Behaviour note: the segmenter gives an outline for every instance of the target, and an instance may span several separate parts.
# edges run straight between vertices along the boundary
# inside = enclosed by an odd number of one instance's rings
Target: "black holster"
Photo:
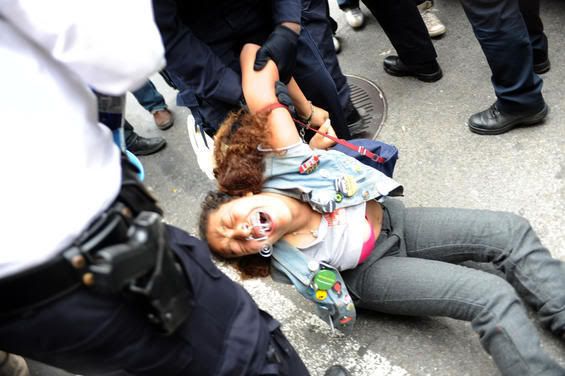
[[[143,211],[132,222],[127,232],[128,239],[124,242],[108,246],[91,252],[83,249],[82,253],[88,260],[88,264],[83,275],[83,280],[87,285],[91,280],[91,288],[102,293],[123,293],[132,298],[144,307],[150,320],[159,326],[166,333],[172,333],[189,315],[191,302],[191,293],[190,286],[174,256],[167,246],[165,226],[158,213]],[[65,257],[71,260],[78,249],[66,251]],[[86,273],[90,273],[91,277],[84,278]],[[118,226],[112,222],[109,226]]]
[[[77,244],[64,252],[64,257],[72,263],[77,256],[82,256],[86,261],[84,267],[78,268],[83,284],[96,291],[107,294],[121,293],[145,310],[149,319],[160,327],[167,334],[172,333],[180,324],[186,320],[190,313],[192,292],[190,283],[168,246],[166,228],[155,200],[139,182],[129,164],[123,163],[122,189],[117,200],[112,206],[89,230]]]

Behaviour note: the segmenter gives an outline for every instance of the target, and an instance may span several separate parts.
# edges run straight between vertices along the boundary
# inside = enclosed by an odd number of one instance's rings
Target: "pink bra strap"
[[[376,238],[373,227],[367,218],[367,222],[369,223],[370,229],[370,235],[368,240],[364,242],[364,243],[362,247],[361,254],[358,263],[358,265],[364,262],[369,256],[372,252],[376,241]]]

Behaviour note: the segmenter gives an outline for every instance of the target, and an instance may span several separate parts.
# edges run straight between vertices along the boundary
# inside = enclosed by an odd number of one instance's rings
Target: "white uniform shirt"
[[[0,269],[0,278],[45,261],[66,247],[100,213],[111,203],[118,193],[121,174],[118,149],[113,143],[109,130],[97,122],[96,100],[90,88],[109,94],[117,95],[140,86],[144,80],[164,65],[163,49],[158,31],[154,24],[150,0],[0,0]]]

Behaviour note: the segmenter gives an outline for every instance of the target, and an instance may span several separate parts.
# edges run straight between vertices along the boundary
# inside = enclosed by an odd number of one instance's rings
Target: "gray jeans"
[[[375,249],[367,261],[358,267],[343,274],[351,293],[359,298],[356,306],[386,313],[419,316],[444,316],[471,322],[473,330],[479,335],[482,346],[490,354],[503,375],[565,375],[565,371],[542,350],[536,329],[529,320],[521,299],[533,307],[542,322],[560,337],[565,333],[565,267],[561,262],[553,258],[537,237],[527,220],[511,213],[477,210],[430,208],[405,208],[400,201],[391,199],[384,203],[383,227]],[[504,278],[457,264],[468,260],[491,263],[504,274]]]

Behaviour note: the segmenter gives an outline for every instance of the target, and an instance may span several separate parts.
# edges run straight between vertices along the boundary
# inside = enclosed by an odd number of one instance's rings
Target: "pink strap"
[[[335,137],[331,136],[316,129],[308,125],[297,119],[293,118],[295,122],[304,127],[321,135],[330,139],[335,142],[340,144],[350,149],[379,163],[383,164],[385,161],[384,157],[379,156],[368,150],[363,146],[357,146],[345,140]]]

